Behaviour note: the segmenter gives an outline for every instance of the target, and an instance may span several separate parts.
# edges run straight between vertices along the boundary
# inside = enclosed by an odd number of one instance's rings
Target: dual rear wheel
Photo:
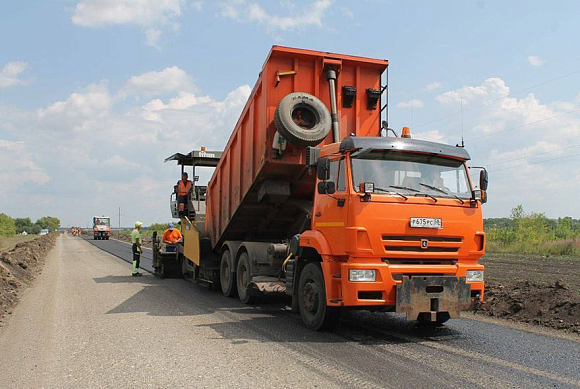
[[[306,327],[315,330],[329,330],[335,327],[338,321],[340,312],[338,308],[327,306],[326,293],[324,279],[321,267],[319,263],[312,262],[307,264],[300,274],[296,296],[299,312]],[[223,295],[230,297],[239,297],[240,301],[246,304],[252,303],[255,299],[248,287],[252,278],[251,266],[248,254],[245,252],[241,254],[236,264],[230,252],[226,250],[222,255],[220,263],[220,282]]]
[[[225,250],[222,254],[220,265],[220,282],[223,295],[230,297],[234,297],[238,296],[241,302],[248,304],[254,300],[249,292],[248,287],[251,281],[252,276],[248,253],[244,252],[241,254],[236,265],[229,250]]]

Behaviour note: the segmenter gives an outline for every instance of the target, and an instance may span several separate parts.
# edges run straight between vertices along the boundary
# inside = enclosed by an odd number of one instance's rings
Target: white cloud
[[[72,93],[66,98],[35,109],[25,110],[0,104],[0,201],[3,205],[3,211],[15,217],[25,216],[36,217],[51,214],[61,217],[65,224],[85,225],[91,214],[115,214],[120,205],[125,216],[123,220],[142,220],[146,223],[170,220],[167,210],[167,198],[180,173],[175,165],[162,163],[166,157],[176,152],[185,152],[204,146],[213,149],[222,150],[252,89],[248,85],[239,86],[222,99],[183,89],[192,88],[190,75],[175,66],[171,72],[149,72],[129,78],[119,90],[112,90],[106,81],[93,84]],[[120,99],[114,97],[126,92],[144,97],[162,93],[162,98],[151,98],[145,104],[137,99]],[[209,178],[209,172],[201,172],[202,181]],[[30,203],[36,205],[31,212]]]
[[[154,95],[159,95],[171,92],[180,91],[191,91],[196,89],[193,83],[193,79],[183,70],[176,66],[166,68],[161,71],[151,71],[132,77],[125,83],[121,89],[121,95],[143,95],[147,96]]]
[[[460,104],[460,102],[469,103],[475,101],[484,100],[486,101],[491,98],[500,98],[509,95],[509,89],[503,80],[499,78],[489,78],[482,83],[482,85],[473,87],[471,86],[465,86],[456,90],[446,92],[436,97],[436,101],[437,101],[443,104]]]
[[[396,107],[401,109],[418,108],[422,108],[424,107],[424,103],[420,100],[416,99],[412,99],[412,100],[405,102],[400,102],[396,104]]]
[[[0,89],[7,88],[16,85],[25,85],[29,82],[20,78],[20,76],[28,67],[28,63],[20,61],[14,62],[9,62],[4,65],[0,70]]]
[[[578,107],[578,101],[558,101],[547,104],[541,101],[532,93],[520,98],[508,97],[510,89],[501,78],[490,78],[479,85],[462,87],[439,95],[435,100],[440,101],[443,115],[458,113],[460,100],[464,101],[464,129],[467,149],[471,155],[475,166],[489,166],[490,176],[490,202],[484,207],[485,217],[508,216],[510,209],[518,204],[523,204],[526,210],[545,213],[552,217],[565,216],[580,217],[580,210],[568,206],[575,202],[576,180],[580,175],[580,157],[568,157],[579,153],[580,147],[575,149],[569,146],[580,143],[578,136],[580,132],[580,112],[570,112]],[[459,114],[439,125],[438,132],[446,134],[453,144],[460,140]],[[558,201],[545,201],[557,195]]]
[[[299,7],[300,11],[296,12],[297,7],[291,2],[285,2],[281,4],[290,15],[283,16],[268,12],[262,6],[255,2],[243,0],[231,0],[223,2],[220,6],[221,8],[221,16],[243,22],[254,22],[265,26],[269,31],[280,30],[286,31],[298,28],[312,26],[322,26],[324,15],[331,5],[333,0],[316,0],[309,4]]]
[[[12,198],[8,195],[20,185],[27,184],[35,186],[44,184],[50,180],[50,176],[40,167],[35,163],[32,153],[27,146],[25,142],[0,139],[0,188],[3,188],[0,192],[0,199],[7,201]]]
[[[162,31],[160,29],[154,28],[150,28],[145,31],[145,37],[147,45],[154,47],[160,50],[160,46],[158,44]]]
[[[537,67],[544,65],[546,62],[546,61],[538,56],[530,55],[527,58],[528,63],[532,66]]]
[[[427,131],[415,133],[412,133],[412,137],[415,139],[435,142],[444,143],[448,143],[448,140],[446,136],[438,131],[439,130],[430,130],[432,131]]]
[[[191,3],[191,7],[198,11],[200,11],[202,9],[203,5],[203,1],[201,0],[196,0],[198,1],[194,1]]]
[[[433,82],[433,83],[426,85],[423,89],[426,91],[432,91],[440,88],[443,85],[439,82]]]
[[[162,32],[161,27],[168,26],[172,26],[177,29],[179,25],[175,21],[182,13],[182,8],[185,4],[185,0],[84,0],[77,3],[71,18],[73,24],[84,27],[101,27],[115,25],[137,25],[144,29],[147,44],[158,48],[158,41]]]

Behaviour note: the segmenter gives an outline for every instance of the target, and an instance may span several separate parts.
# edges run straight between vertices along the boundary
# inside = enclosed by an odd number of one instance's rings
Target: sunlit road
[[[298,315],[291,314],[280,301],[248,306],[188,281],[175,279],[158,279],[148,273],[139,278],[131,277],[128,263],[82,239],[62,236],[47,261],[45,268],[33,287],[28,290],[5,327],[0,330],[0,387],[209,387],[213,388],[252,387],[262,388],[393,387],[401,388],[458,387],[580,387],[580,343],[527,332],[473,320],[455,320],[438,329],[425,330],[392,314],[356,312],[345,313],[335,333],[316,333],[304,328]],[[98,246],[130,260],[130,245],[112,241],[96,241]]]

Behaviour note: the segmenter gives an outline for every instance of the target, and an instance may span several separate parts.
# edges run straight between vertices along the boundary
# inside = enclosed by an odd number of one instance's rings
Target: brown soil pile
[[[6,315],[11,313],[18,300],[19,295],[26,286],[30,285],[34,278],[41,272],[44,261],[47,254],[53,247],[58,236],[55,232],[51,234],[39,237],[32,241],[18,244],[9,251],[0,252],[0,326],[3,322]]]
[[[486,282],[485,298],[486,302],[478,311],[486,315],[510,320],[535,324],[576,333],[580,333],[580,293],[559,280],[550,284],[535,283],[528,281],[519,281],[506,285],[491,281]]]

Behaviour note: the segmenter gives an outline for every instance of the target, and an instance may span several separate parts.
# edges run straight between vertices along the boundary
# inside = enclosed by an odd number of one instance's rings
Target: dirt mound
[[[17,244],[14,248],[9,251],[0,252],[0,325],[2,324],[6,315],[11,313],[13,308],[17,302],[21,291],[32,282],[36,275],[40,273],[43,265],[45,256],[53,247],[58,234],[49,234],[38,238],[29,242]]]
[[[505,285],[492,281],[486,282],[485,292],[486,302],[478,311],[486,315],[516,321],[536,324],[557,329],[580,333],[580,293],[563,282],[559,280],[551,284],[544,284],[527,281],[520,281]]]

